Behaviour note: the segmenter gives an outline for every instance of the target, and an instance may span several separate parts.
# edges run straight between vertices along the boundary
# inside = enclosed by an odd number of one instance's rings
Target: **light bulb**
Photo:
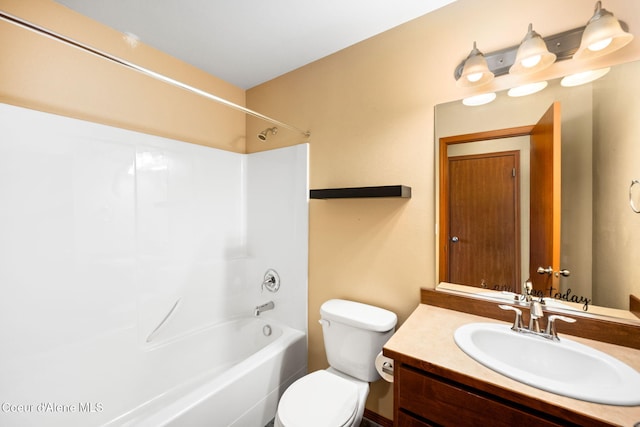
[[[530,57],[526,58],[521,61],[522,66],[529,68],[535,67],[540,61],[541,59],[541,55],[535,55]]]
[[[478,81],[482,78],[483,73],[481,72],[476,72],[478,73],[473,73],[469,74],[466,76],[467,80],[473,83],[477,82]]]
[[[610,45],[612,41],[611,37],[604,39],[593,43],[588,46],[588,49],[592,51],[599,51],[604,49]]]

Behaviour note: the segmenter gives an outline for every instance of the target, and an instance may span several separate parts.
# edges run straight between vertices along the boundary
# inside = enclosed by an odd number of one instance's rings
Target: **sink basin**
[[[561,395],[596,403],[624,406],[633,406],[640,405],[640,373],[625,363],[607,354],[563,337],[559,342],[536,336],[512,331],[508,325],[489,323],[472,323],[459,327],[454,334],[455,342],[467,355],[489,368],[512,379],[540,389]]]

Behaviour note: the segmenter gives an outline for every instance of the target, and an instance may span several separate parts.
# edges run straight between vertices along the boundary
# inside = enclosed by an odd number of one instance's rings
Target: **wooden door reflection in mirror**
[[[529,276],[535,290],[543,292],[544,296],[553,297],[555,293],[560,291],[560,283],[559,276],[555,273],[561,270],[560,266],[561,182],[561,153],[560,104],[556,102],[545,113],[532,130],[530,141],[531,145],[530,240],[530,263]],[[537,272],[540,266],[548,272],[541,274]]]
[[[550,287],[558,287],[553,275],[537,275],[537,266],[552,267],[555,271],[559,271],[560,211],[560,121],[560,105],[555,103],[536,125],[512,128],[441,138],[439,146],[440,191],[439,210],[439,281],[450,282],[520,292],[520,283],[531,277],[538,292],[549,292]],[[485,246],[477,246],[469,256],[483,266],[474,265],[469,269],[459,264],[457,252],[464,246],[457,243],[468,243],[468,239],[454,234],[458,229],[457,208],[452,203],[458,195],[452,193],[458,186],[453,182],[450,155],[451,149],[458,145],[474,142],[498,140],[524,136],[528,138],[527,149],[531,155],[531,170],[537,163],[545,161],[545,168],[533,172],[524,182],[530,182],[523,210],[527,211],[525,224],[531,223],[531,227],[522,226],[524,233],[530,234],[527,238],[537,243],[523,255],[522,274],[499,275],[495,270],[506,269],[505,264],[512,263],[501,250],[511,250],[516,259],[520,252],[519,233],[514,233],[509,222],[503,222],[503,229],[492,235],[494,239],[512,239]],[[485,181],[476,183],[480,187],[472,191],[486,193],[477,199],[493,200],[491,193],[495,184]],[[519,228],[521,223],[517,203],[513,213]],[[482,170],[475,173],[469,171],[469,176],[482,176]],[[494,260],[486,264],[485,258]],[[550,193],[554,195],[548,203]],[[494,202],[493,207],[497,208],[498,204]],[[521,271],[518,265],[514,270]]]
[[[501,286],[508,287],[520,281],[520,255],[519,184],[520,166],[519,151],[500,152],[448,157],[448,193],[449,215],[448,228],[449,244],[447,281],[459,284],[484,287],[491,286]]]

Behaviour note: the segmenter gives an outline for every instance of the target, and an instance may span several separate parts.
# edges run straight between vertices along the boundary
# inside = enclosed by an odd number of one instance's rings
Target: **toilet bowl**
[[[375,359],[385,343],[393,334],[397,319],[395,314],[384,309],[356,302],[343,300],[329,300],[323,304],[320,311],[325,349],[330,366],[328,369],[315,371],[295,381],[284,393],[279,402],[275,419],[275,427],[357,427],[361,422],[369,389],[369,382],[379,380],[380,376],[375,367]]]
[[[279,402],[275,423],[275,427],[347,427],[358,426],[362,419],[366,400],[369,390],[369,383],[352,378],[347,378],[334,370],[330,368],[326,370],[319,370],[305,376],[290,386],[285,392]]]

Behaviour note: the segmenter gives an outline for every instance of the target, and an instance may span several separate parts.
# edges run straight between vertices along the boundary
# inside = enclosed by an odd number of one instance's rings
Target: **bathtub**
[[[147,396],[130,400],[131,410],[114,418],[104,425],[111,427],[119,426],[158,427],[162,426],[263,427],[275,416],[278,400],[286,388],[294,381],[306,373],[307,351],[306,337],[304,333],[280,324],[258,318],[239,318],[222,323],[182,338],[161,344],[148,350],[147,367],[156,371],[147,379],[155,390],[151,394],[146,380]]]

